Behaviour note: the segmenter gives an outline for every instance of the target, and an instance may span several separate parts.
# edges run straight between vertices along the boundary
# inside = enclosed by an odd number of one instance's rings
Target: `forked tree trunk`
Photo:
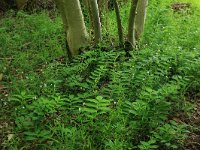
[[[88,43],[88,35],[86,29],[82,12],[79,0],[56,0],[56,2],[57,4],[59,9],[63,9],[65,10],[60,10],[61,13],[65,13],[62,16],[62,17],[64,21],[66,17],[66,25],[65,22],[66,37],[71,55],[72,57],[79,54],[79,52],[80,48],[85,47]],[[60,4],[62,7],[59,6]]]
[[[138,0],[137,11],[136,17],[135,20],[135,33],[136,41],[139,41],[140,38],[142,33],[143,33],[144,29],[144,27],[146,16],[146,11],[148,3],[148,0]]]
[[[135,40],[135,24],[136,10],[138,2],[138,0],[132,0],[131,5],[130,13],[129,16],[128,27],[128,31],[127,42],[129,42],[132,46],[134,48],[136,43]]]

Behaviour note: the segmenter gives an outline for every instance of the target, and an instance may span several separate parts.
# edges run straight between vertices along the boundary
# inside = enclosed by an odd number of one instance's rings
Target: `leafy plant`
[[[80,107],[80,111],[84,113],[83,114],[90,118],[94,119],[95,118],[99,115],[104,114],[110,111],[110,107],[109,109],[110,104],[110,100],[103,99],[103,97],[99,96],[97,96],[96,99],[86,99],[83,105],[85,106],[81,108]]]
[[[180,146],[177,145],[177,141],[180,144],[182,144],[183,141],[182,140],[186,138],[186,133],[190,132],[187,130],[185,125],[180,125],[174,121],[170,121],[170,123],[167,123],[160,127],[154,131],[153,130],[152,135],[149,141],[145,142],[143,141],[139,147],[141,149],[155,149],[159,147],[165,147],[169,149],[176,149]],[[176,144],[175,142],[176,140]]]

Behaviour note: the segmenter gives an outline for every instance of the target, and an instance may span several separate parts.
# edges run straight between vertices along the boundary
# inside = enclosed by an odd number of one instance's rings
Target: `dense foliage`
[[[187,118],[191,115],[195,107],[195,99],[199,99],[200,79],[200,31],[199,8],[193,5],[189,8],[174,12],[171,8],[171,0],[162,1],[152,0],[149,6],[145,32],[142,40],[135,51],[131,52],[132,57],[128,58],[123,50],[117,49],[104,43],[94,50],[88,51],[75,58],[71,63],[66,63],[63,50],[64,44],[63,33],[60,18],[56,18],[52,21],[45,13],[28,15],[20,11],[14,18],[11,11],[0,23],[0,70],[3,75],[3,81],[0,81],[0,98],[2,102],[1,119],[1,129],[3,130],[2,149],[106,149],[110,150],[133,149],[149,150],[152,149],[167,149],[184,148],[185,142],[189,132],[195,130],[200,131],[200,129],[184,123],[176,117],[183,113]],[[108,39],[111,40],[115,29],[111,29]],[[128,8],[124,7],[121,13],[126,13]],[[109,17],[112,18],[114,12],[111,12]],[[124,23],[126,23],[126,18],[122,18]],[[114,21],[110,18],[110,25]]]

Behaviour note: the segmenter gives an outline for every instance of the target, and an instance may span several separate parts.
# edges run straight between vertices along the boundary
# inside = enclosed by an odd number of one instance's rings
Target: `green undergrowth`
[[[150,2],[144,36],[137,50],[131,52],[132,58],[126,58],[124,52],[121,50],[111,48],[107,51],[102,51],[101,48],[88,51],[74,59],[70,64],[62,57],[66,54],[63,52],[64,44],[61,21],[59,18],[52,20],[48,18],[45,14],[38,14],[28,15],[21,12],[14,16],[8,16],[0,21],[0,71],[3,75],[3,80],[0,82],[5,88],[0,96],[2,104],[1,128],[4,132],[1,140],[3,149],[65,149],[69,150],[80,149],[90,150],[103,149],[109,150],[138,149],[144,150],[157,149],[183,149],[186,138],[192,127],[174,118],[180,114],[190,115],[193,111],[195,107],[194,97],[199,97],[200,81],[200,48],[198,35],[200,35],[198,9],[194,7],[187,11],[173,12],[170,7],[172,1],[168,0],[164,2],[154,0]],[[127,8],[122,11],[125,13]]]
[[[43,13],[41,14],[37,14],[29,15],[22,12],[14,13],[16,12],[9,12],[5,17],[5,18],[0,21],[0,53],[1,60],[0,70],[6,71],[11,69],[8,67],[14,67],[17,69],[21,69],[21,71],[29,71],[34,70],[37,66],[49,61],[64,54],[61,43],[63,43],[64,39],[63,31],[62,26],[60,19],[51,20],[47,15]]]

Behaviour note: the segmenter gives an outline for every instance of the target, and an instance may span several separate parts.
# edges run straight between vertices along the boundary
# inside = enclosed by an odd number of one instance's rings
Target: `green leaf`
[[[97,113],[97,110],[90,108],[83,108],[81,109],[83,112],[96,113]]]
[[[86,103],[83,105],[90,107],[97,108],[97,105],[92,103]]]

